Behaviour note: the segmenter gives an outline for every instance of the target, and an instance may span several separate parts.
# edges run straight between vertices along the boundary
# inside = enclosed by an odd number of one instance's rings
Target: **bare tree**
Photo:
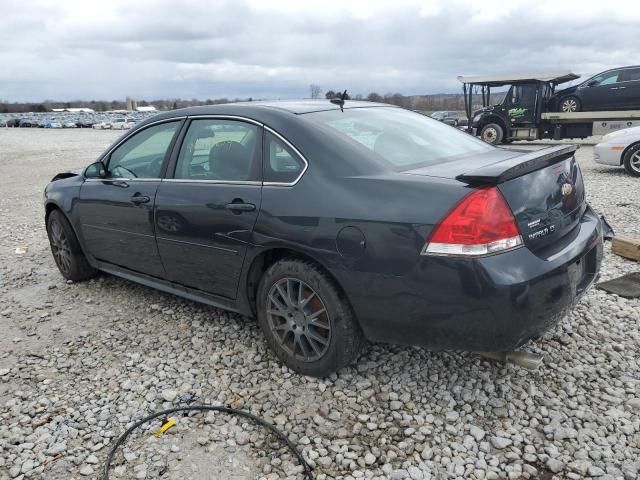
[[[310,87],[310,95],[311,99],[316,99],[320,98],[321,91],[321,87],[319,85],[311,84]]]

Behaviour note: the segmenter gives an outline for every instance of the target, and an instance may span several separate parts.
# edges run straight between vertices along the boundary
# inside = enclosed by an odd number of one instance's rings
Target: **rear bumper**
[[[580,223],[555,250],[535,254],[525,247],[505,253],[472,260],[435,257],[420,257],[417,267],[406,276],[373,276],[369,274],[347,273],[341,279],[364,333],[371,341],[427,346],[434,349],[451,349],[473,351],[503,351],[512,349],[541,334],[560,320],[597,277],[602,257],[602,229],[599,218],[588,208]]]

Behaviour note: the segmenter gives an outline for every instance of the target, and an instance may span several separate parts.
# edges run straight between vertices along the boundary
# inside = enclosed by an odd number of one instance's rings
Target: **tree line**
[[[347,99],[360,100],[392,104],[408,109],[428,112],[442,110],[464,111],[464,100],[462,94],[405,95],[398,93],[390,93],[380,94],[376,92],[372,92],[366,95],[360,94],[347,94]],[[48,112],[58,108],[78,108],[87,107],[99,112],[110,110],[126,110],[126,100],[113,100],[109,101],[95,100],[77,100],[66,102],[47,100],[40,102],[10,102],[0,100],[0,113]],[[222,98],[210,99],[170,99],[142,100],[137,102],[138,106],[154,105],[159,111],[164,111],[193,106],[212,105],[243,101],[253,101],[253,97],[243,98]],[[343,90],[329,90],[322,93],[322,89],[317,85],[310,85],[310,98],[315,99],[323,98],[328,99],[335,98],[341,95]],[[492,103],[498,103],[502,98],[503,94],[497,93],[492,95]],[[473,108],[480,108],[477,104]]]

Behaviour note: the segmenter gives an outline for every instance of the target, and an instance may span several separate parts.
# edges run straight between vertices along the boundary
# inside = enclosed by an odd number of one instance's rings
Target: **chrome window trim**
[[[136,178],[114,177],[96,178],[90,177],[92,178],[85,178],[85,182],[97,182],[95,181],[104,182],[114,182],[118,181],[127,182],[159,182],[163,180],[160,178]]]
[[[299,150],[280,134],[268,126],[264,125],[264,129],[271,133],[288,146],[304,163],[304,167],[298,176],[294,181],[290,182],[269,182],[263,181],[263,186],[282,186],[286,187],[295,186],[302,177],[307,170],[308,169],[309,163],[305,157],[301,154]],[[264,167],[263,169],[263,176],[264,174]]]
[[[296,185],[308,169],[309,163],[305,156],[290,142],[282,135],[273,129],[261,122],[250,118],[236,115],[212,114],[202,114],[200,115],[191,115],[168,118],[149,123],[142,128],[132,131],[113,146],[104,154],[99,159],[101,160],[107,157],[123,143],[137,133],[155,125],[188,119],[223,119],[241,121],[247,122],[263,128],[275,136],[287,146],[301,159],[304,164],[303,168],[299,175],[291,182],[244,181],[220,180],[200,180],[194,179],[156,178],[87,178],[83,173],[84,181],[124,181],[128,182],[139,181],[155,181],[179,183],[200,183],[261,186],[288,187]]]
[[[161,180],[163,182],[178,183],[187,183],[210,184],[219,184],[242,185],[261,186],[263,182],[259,181],[244,181],[224,180],[202,179],[184,179],[166,178]]]
[[[250,118],[234,115],[212,114],[202,114],[200,115],[190,115],[186,118],[193,119],[223,119],[241,121],[247,122],[264,128],[264,124],[260,122]]]

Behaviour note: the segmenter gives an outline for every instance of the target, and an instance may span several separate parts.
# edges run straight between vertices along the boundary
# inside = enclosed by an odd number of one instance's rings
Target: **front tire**
[[[625,169],[629,174],[633,176],[640,177],[640,143],[632,146],[625,152],[623,159],[623,164]]]
[[[567,113],[578,112],[581,110],[581,105],[580,101],[577,97],[573,96],[569,96],[561,99],[559,111]]]
[[[97,274],[97,270],[90,266],[83,253],[73,230],[65,216],[59,210],[55,210],[50,213],[47,222],[47,229],[51,250],[58,269],[65,279],[74,281],[75,282],[89,279]]]
[[[324,377],[350,364],[356,357],[363,342],[361,332],[348,302],[331,277],[312,262],[291,258],[286,258],[277,262],[267,269],[260,282],[257,295],[257,307],[258,321],[269,345],[281,361],[291,369],[301,374],[317,377]]]
[[[482,128],[480,134],[481,139],[487,143],[494,145],[500,144],[504,137],[504,131],[502,127],[498,124],[494,123],[489,123]]]

